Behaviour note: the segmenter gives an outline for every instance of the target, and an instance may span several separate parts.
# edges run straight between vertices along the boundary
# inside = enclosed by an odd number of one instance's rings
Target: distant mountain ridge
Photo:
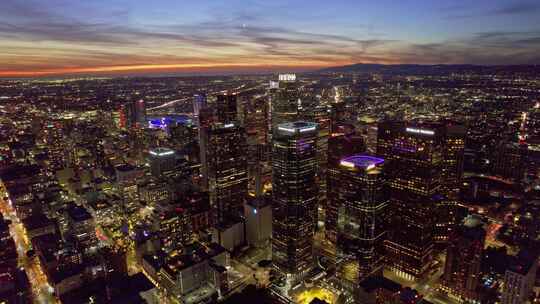
[[[538,75],[540,72],[540,65],[489,65],[455,64],[440,64],[432,65],[410,64],[398,64],[394,65],[358,63],[350,65],[327,68],[316,71],[319,73],[376,73],[398,75],[446,75],[454,73],[494,74],[507,73],[534,74]]]

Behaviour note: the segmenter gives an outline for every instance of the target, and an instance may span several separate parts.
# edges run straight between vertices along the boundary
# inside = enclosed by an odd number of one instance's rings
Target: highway
[[[233,92],[237,94],[243,93],[260,88],[261,87],[265,85],[263,84],[259,84],[255,86],[247,88],[245,84],[230,90],[225,90],[213,92],[212,92],[207,95],[211,96],[219,94],[223,94],[229,92]],[[191,95],[190,97],[186,97],[166,102],[165,103],[155,107],[149,108],[146,110],[151,111],[158,110],[173,106],[178,103],[188,101],[192,99]]]

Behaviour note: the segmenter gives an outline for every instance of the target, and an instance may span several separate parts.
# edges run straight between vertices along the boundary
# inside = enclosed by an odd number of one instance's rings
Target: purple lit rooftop
[[[366,155],[355,155],[353,156],[347,157],[341,160],[340,164],[343,166],[353,168],[358,168],[371,169],[384,162],[384,159]]]

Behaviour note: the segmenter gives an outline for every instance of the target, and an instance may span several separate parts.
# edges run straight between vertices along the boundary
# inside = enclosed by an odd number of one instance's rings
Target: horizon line
[[[463,66],[486,67],[517,67],[540,66],[540,63],[522,64],[484,64],[462,63],[388,63],[366,62],[358,62],[333,65],[316,64],[296,65],[244,64],[149,64],[130,65],[86,67],[76,68],[58,68],[29,71],[16,71],[12,70],[4,71],[0,71],[0,79],[15,79],[59,77],[141,77],[145,75],[157,77],[162,76],[174,76],[175,72],[177,77],[184,76],[213,76],[238,75],[269,74],[283,72],[294,72],[301,73],[327,69],[338,68],[359,65],[402,66],[410,65],[417,66]]]

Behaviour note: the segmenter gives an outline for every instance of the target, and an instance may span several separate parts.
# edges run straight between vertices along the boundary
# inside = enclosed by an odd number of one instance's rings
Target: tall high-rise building
[[[219,224],[223,224],[230,220],[236,220],[243,215],[243,207],[248,191],[246,142],[245,129],[233,123],[223,124],[217,124],[212,125],[208,131],[208,144],[206,148],[206,158],[208,170],[208,183],[210,195],[210,200],[213,211],[215,223]]]
[[[220,123],[227,124],[233,122],[238,122],[238,99],[236,94],[230,93],[228,94],[223,94],[217,95],[216,106],[216,111],[217,121]]]
[[[263,194],[265,185],[269,185],[271,181],[271,169],[269,160],[268,125],[268,104],[266,99],[261,98],[257,99],[251,99],[246,103],[244,123],[246,130],[248,145],[248,151],[249,155],[248,159],[249,173],[249,189],[250,195],[259,196]]]
[[[339,267],[341,276],[345,280],[356,285],[362,280],[370,276],[382,275],[384,263],[384,242],[387,226],[386,211],[389,201],[386,180],[383,171],[384,159],[365,155],[353,155],[340,160],[340,177],[339,194],[340,206],[338,214],[338,256],[342,262],[344,267]]]
[[[493,173],[502,177],[518,181],[522,179],[525,175],[527,146],[509,142],[501,142],[498,146],[494,154]]]
[[[124,104],[122,104],[118,110],[119,120],[119,127],[123,129],[128,129],[132,127],[132,119],[134,110],[133,109],[132,105],[128,103]]]
[[[137,125],[140,126],[145,126],[146,124],[146,120],[147,112],[146,105],[145,101],[141,99],[135,102],[135,111],[134,115],[135,115],[134,119]]]
[[[67,159],[66,155],[64,137],[64,132],[62,124],[60,121],[54,121],[49,123],[48,123],[45,129],[46,134],[45,136],[45,140],[47,144],[47,152],[50,164],[49,163],[49,167],[53,170],[60,170],[66,167],[66,163]]]
[[[194,117],[198,117],[201,109],[206,107],[207,105],[207,98],[206,94],[202,93],[198,93],[194,95],[193,100],[193,115]]]
[[[348,125],[352,120],[350,111],[347,111],[347,104],[344,102],[340,102],[336,103],[332,103],[330,110],[330,130],[331,134],[342,133],[341,129],[344,125]]]
[[[391,206],[389,214],[392,229],[386,242],[387,257],[391,268],[398,274],[410,279],[420,278],[431,265],[434,245],[433,230],[435,225],[434,210],[434,197],[438,197],[440,190],[444,132],[442,125],[438,124],[414,124],[409,125],[403,122],[391,121],[379,122],[378,131],[377,154],[385,159],[385,170],[388,174],[391,196]]]
[[[299,105],[300,99],[299,88],[299,84],[296,79],[296,75],[292,74],[281,74],[279,77],[279,82],[277,88],[272,88],[270,94],[271,98],[270,102],[271,116],[271,130],[275,129],[280,124],[297,121],[299,118]]]
[[[468,213],[468,209],[458,201],[454,194],[447,196],[441,194],[439,195],[434,195],[432,201],[434,204],[435,227],[433,232],[435,245],[439,248],[446,248],[451,234],[459,225]]]
[[[137,180],[144,175],[144,171],[140,168],[137,168],[131,165],[127,164],[123,164],[115,167],[116,179],[116,188],[122,198],[123,203],[121,207],[122,214],[131,214],[137,211],[140,206],[139,201],[139,191],[138,187]]]
[[[199,115],[197,120],[198,124],[198,133],[199,147],[201,167],[201,172],[202,176],[201,185],[203,189],[208,190],[208,164],[207,160],[208,138],[208,133],[211,127],[216,121],[215,112],[213,108],[209,107],[204,107],[199,110]]]
[[[300,122],[279,124],[274,131],[272,148],[273,190],[273,223],[272,240],[273,260],[274,264],[279,270],[287,275],[288,280],[296,281],[308,272],[313,267],[313,238],[315,230],[317,207],[317,186],[316,182],[317,166],[317,143],[318,127],[316,123]]]
[[[325,206],[325,237],[335,246],[337,238],[337,230],[338,210],[340,205],[339,194],[339,187],[341,182],[340,175],[340,163],[343,158],[357,154],[365,151],[365,146],[362,137],[355,134],[353,125],[347,128],[341,128],[342,133],[334,133],[328,140],[328,156],[327,185],[327,194],[328,200]]]
[[[459,205],[458,198],[458,194],[461,180],[463,176],[464,164],[464,153],[465,141],[467,130],[465,126],[451,121],[441,122],[444,132],[441,180],[441,195],[435,199],[436,226],[434,232],[434,241],[439,246],[445,247],[452,232],[466,215],[464,208]]]
[[[174,170],[176,163],[176,156],[175,151],[167,148],[159,147],[161,148],[156,148],[149,151],[149,156],[150,170],[153,176],[158,177],[162,176],[163,173]]]
[[[199,162],[200,156],[199,146],[198,139],[198,128],[192,124],[188,124],[172,123],[169,127],[169,136],[170,142],[176,150],[181,151],[190,161]]]
[[[367,122],[363,122],[359,125],[357,127],[357,132],[363,136],[366,146],[366,150],[367,152],[375,154],[376,153],[377,145],[377,132],[378,134],[377,126],[377,122],[372,121],[368,120]]]
[[[124,104],[120,107],[120,127],[122,128],[141,127],[146,125],[146,115],[147,117],[146,103],[141,98],[141,100],[129,102]]]
[[[317,150],[317,158],[318,171],[316,180],[318,185],[319,192],[318,193],[318,204],[321,208],[317,217],[322,219],[324,215],[322,211],[327,204],[327,181],[328,157],[328,140],[330,136],[330,128],[331,122],[327,107],[319,105],[319,103],[311,100],[298,107],[299,108],[301,120],[317,123],[318,127]]]
[[[253,99],[246,105],[246,109],[245,126],[247,135],[252,138],[256,144],[263,145],[268,143],[268,105],[265,99]]]
[[[447,249],[446,262],[442,279],[441,288],[456,297],[466,302],[473,302],[479,300],[478,287],[480,283],[481,263],[486,234],[481,219],[474,216],[469,216],[454,230],[449,240],[449,244]]]
[[[442,187],[446,195],[450,195],[458,189],[459,189],[459,184],[463,176],[464,156],[464,152],[466,133],[467,131],[465,126],[448,122],[445,125],[445,134],[443,156],[442,178],[443,180]]]

